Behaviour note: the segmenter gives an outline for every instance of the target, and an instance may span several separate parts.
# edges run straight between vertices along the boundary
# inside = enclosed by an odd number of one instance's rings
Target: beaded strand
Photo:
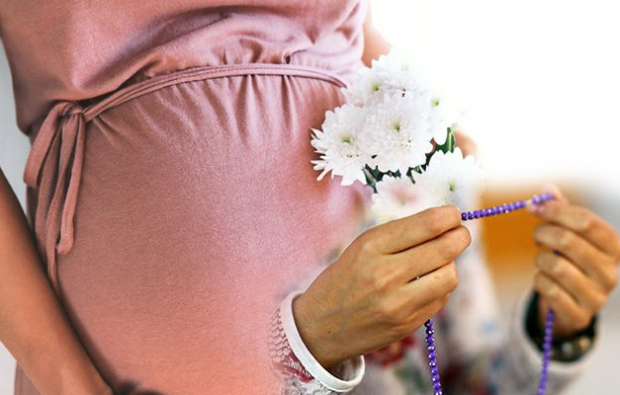
[[[548,368],[551,358],[551,350],[553,330],[555,315],[553,309],[549,309],[546,318],[544,333],[543,348],[543,354],[541,372],[537,395],[545,395],[547,387],[548,377]],[[434,391],[434,395],[443,395],[437,362],[433,323],[433,319],[429,319],[424,323],[426,335],[425,339],[428,352],[428,364],[430,368],[431,378]],[[488,217],[496,215],[509,213],[527,207],[527,203],[524,199],[519,201],[485,209],[463,212],[461,215],[462,220],[466,221]],[[553,195],[549,193],[532,196],[531,203],[537,205],[554,199]]]

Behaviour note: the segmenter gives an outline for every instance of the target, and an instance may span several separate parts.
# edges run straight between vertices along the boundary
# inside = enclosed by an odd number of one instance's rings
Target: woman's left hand
[[[555,310],[556,314],[554,335],[569,336],[589,326],[594,316],[606,302],[610,293],[617,286],[620,260],[620,237],[611,225],[585,208],[569,203],[556,187],[550,186],[546,192],[552,193],[556,199],[537,206],[529,205],[530,211],[545,222],[537,227],[534,234],[534,239],[547,249],[540,250],[536,258],[537,271],[534,278],[534,288],[541,295],[539,306],[540,318],[544,317],[549,306]]]

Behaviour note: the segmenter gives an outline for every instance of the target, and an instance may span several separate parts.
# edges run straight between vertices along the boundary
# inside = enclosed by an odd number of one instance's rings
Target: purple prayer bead
[[[475,210],[474,213],[474,219],[479,219],[480,217],[480,212],[479,210]]]
[[[538,195],[534,195],[532,198],[532,203],[537,205],[541,203],[541,200],[539,196]]]
[[[548,368],[551,358],[551,348],[554,320],[555,315],[554,310],[550,309],[547,314],[545,325],[543,344],[543,356],[541,372],[537,395],[543,395],[546,393],[548,378]]]
[[[472,212],[468,212],[468,220],[470,220],[474,219],[474,216]]]
[[[433,334],[434,334],[433,323],[432,319],[428,319],[424,324],[427,334],[426,338],[427,348],[429,350],[428,357],[428,364],[430,368],[432,383],[433,381],[434,393],[437,395],[443,394],[441,387],[439,372],[437,365],[435,347],[434,339]]]

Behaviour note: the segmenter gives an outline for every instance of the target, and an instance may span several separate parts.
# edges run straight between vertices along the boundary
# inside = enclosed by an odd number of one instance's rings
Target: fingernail
[[[535,204],[530,201],[528,201],[527,206],[526,206],[528,211],[533,214],[535,215],[539,215],[543,213],[544,209],[544,204]]]

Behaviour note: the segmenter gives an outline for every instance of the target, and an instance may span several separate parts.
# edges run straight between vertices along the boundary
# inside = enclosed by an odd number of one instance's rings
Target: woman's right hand
[[[454,260],[471,244],[471,237],[468,229],[461,225],[461,214],[455,206],[448,205],[425,210],[417,214],[376,226],[363,233],[350,244],[340,257],[320,274],[305,292],[294,301],[293,312],[302,339],[317,361],[327,369],[348,358],[365,354],[408,336],[444,306],[458,282]]]

